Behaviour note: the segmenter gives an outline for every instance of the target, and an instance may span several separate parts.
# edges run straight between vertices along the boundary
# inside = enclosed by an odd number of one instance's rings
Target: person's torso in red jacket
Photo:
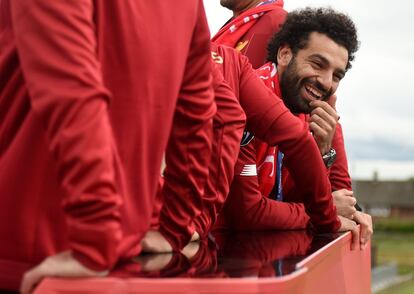
[[[95,195],[90,197],[100,197],[95,181],[100,180],[101,193],[112,190],[111,203],[123,201],[123,229],[124,237],[141,238],[149,226],[152,203],[152,198],[155,193],[161,159],[167,142],[175,105],[186,70],[188,54],[202,2],[190,0],[180,1],[94,1],[94,5],[89,5],[89,1],[72,3],[64,1],[47,3],[51,8],[47,14],[32,2],[10,1],[0,1],[0,188],[1,192],[0,219],[0,236],[8,236],[0,244],[0,258],[34,262],[38,262],[47,256],[66,249],[70,246],[68,238],[68,226],[74,219],[69,219],[62,211],[62,199],[69,194],[85,191]],[[95,145],[83,138],[84,145],[76,146],[76,141],[70,146],[66,145],[74,158],[72,163],[64,160],[68,149],[53,147],[55,152],[50,152],[51,144],[63,142],[78,131],[74,128],[54,134],[54,130],[47,130],[46,118],[55,125],[70,124],[70,119],[77,119],[76,114],[67,121],[53,107],[50,97],[59,99],[68,105],[82,105],[81,99],[99,104],[98,111],[105,112],[109,108],[103,119],[104,128],[96,131],[103,134],[110,151],[106,151],[83,148]],[[30,55],[30,51],[44,53],[37,71],[21,67],[20,54]],[[20,28],[24,28],[30,46],[17,48],[16,41],[16,19]],[[79,170],[79,162],[88,161],[106,172],[95,174],[86,166],[84,170]],[[106,210],[103,205],[90,215],[82,216],[82,207],[71,207],[70,210],[79,210],[79,217],[98,219],[100,212]],[[42,35],[30,32],[32,28],[25,13],[30,13],[30,19],[37,19],[32,31],[47,28]],[[207,46],[198,52],[209,51],[207,25],[200,38],[207,40],[202,44]],[[11,17],[13,6],[33,5],[30,9],[15,11],[12,24]],[[95,54],[83,55],[84,51],[77,51],[78,46],[90,46]],[[67,179],[74,168],[80,177],[68,183]],[[95,122],[85,115],[81,126]],[[113,229],[104,225],[97,229],[104,233]],[[150,148],[137,148],[143,139]],[[95,131],[88,135],[91,141],[96,140]],[[71,54],[62,54],[57,43]],[[89,22],[76,19],[80,15],[87,17]],[[78,27],[70,27],[69,22],[75,22]],[[51,75],[41,75],[45,70]],[[91,118],[96,112],[90,111]],[[83,64],[94,65],[89,68]]]

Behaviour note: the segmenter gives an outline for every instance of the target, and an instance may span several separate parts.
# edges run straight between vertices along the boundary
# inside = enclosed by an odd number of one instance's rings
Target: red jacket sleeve
[[[209,169],[209,175],[203,199],[203,210],[201,215],[196,220],[196,230],[203,238],[207,235],[212,224],[216,222],[217,216],[222,208],[227,196],[234,174],[234,166],[236,162],[240,147],[240,143],[245,123],[245,115],[236,97],[228,85],[224,80],[223,76],[217,64],[214,61],[213,72],[215,99],[217,106],[217,112],[213,119],[213,128],[214,132],[213,139],[213,151]]]
[[[268,198],[264,196],[260,193],[257,175],[255,174],[256,162],[256,152],[253,144],[251,143],[240,149],[239,157],[235,169],[235,174],[223,212],[223,216],[225,219],[225,223],[238,230],[296,229],[303,229],[307,227],[309,218],[305,212],[303,204],[279,202]]]
[[[326,175],[326,170],[317,146],[306,125],[303,123],[288,110],[281,99],[268,89],[252,69],[245,56],[240,55],[243,66],[240,84],[240,103],[245,111],[247,118],[247,129],[253,132],[258,138],[272,146],[278,145],[287,158],[285,162],[295,182],[303,188],[305,209],[316,229],[320,231],[338,231],[340,224],[331,195],[331,187]]]
[[[160,231],[176,251],[188,243],[195,228],[187,226],[196,216],[200,214],[202,206],[202,198],[208,174],[208,170],[212,149],[212,118],[216,111],[212,87],[211,68],[210,37],[203,6],[200,0],[197,22],[194,29],[190,51],[187,61],[185,72],[177,103],[171,132],[166,152],[166,168],[164,174],[165,183],[163,188],[164,204],[160,216]]]
[[[114,177],[114,144],[107,111],[110,94],[103,86],[99,63],[96,54],[96,42],[93,21],[93,2],[88,0],[70,1],[54,1],[14,0],[10,2],[17,48],[31,101],[31,107],[42,122],[49,138],[49,147],[57,162],[59,178],[66,193],[62,204],[67,215],[69,245],[74,255],[80,262],[93,269],[102,270],[111,267],[117,259],[116,249],[121,238],[119,207],[121,203],[121,197],[117,193]]]
[[[352,190],[352,184],[348,169],[348,163],[344,143],[343,133],[342,131],[342,127],[338,122],[336,129],[335,134],[333,138],[332,145],[336,152],[336,159],[329,172],[329,177],[332,187],[332,191],[343,189]]]

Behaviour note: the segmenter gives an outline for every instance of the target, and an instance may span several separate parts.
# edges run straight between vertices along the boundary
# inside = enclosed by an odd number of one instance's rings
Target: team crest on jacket
[[[254,137],[254,136],[251,132],[244,130],[240,146],[242,147],[247,145],[251,142]]]
[[[248,40],[244,41],[240,41],[236,46],[235,49],[239,52],[240,52],[246,47],[249,42]]]

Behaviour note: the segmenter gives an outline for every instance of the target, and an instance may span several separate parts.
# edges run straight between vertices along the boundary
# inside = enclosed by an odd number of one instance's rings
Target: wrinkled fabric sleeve
[[[175,251],[183,248],[189,241],[194,231],[194,226],[188,226],[200,213],[202,208],[202,199],[207,178],[212,149],[212,118],[216,111],[212,86],[211,69],[210,37],[203,6],[200,0],[197,21],[193,34],[191,45],[184,76],[177,103],[171,132],[166,152],[166,168],[164,174],[165,183],[163,189],[164,204],[160,216],[160,232],[169,242]]]
[[[329,177],[332,187],[332,191],[343,189],[352,190],[352,184],[348,168],[348,163],[345,148],[342,127],[338,122],[336,129],[333,139],[332,144],[332,148],[334,148],[336,152],[336,160],[332,166],[329,170]]]
[[[213,119],[213,128],[214,132],[213,139],[213,149],[212,156],[209,168],[209,176],[207,182],[203,199],[203,209],[201,215],[195,220],[196,230],[201,237],[206,237],[212,224],[216,222],[217,216],[221,210],[226,199],[234,174],[234,168],[239,152],[241,139],[245,123],[245,115],[236,97],[224,79],[218,65],[214,62],[213,69],[213,81],[216,105],[217,105],[217,112]]]
[[[69,245],[75,258],[86,266],[95,270],[109,269],[117,260],[116,249],[122,236],[119,209],[121,198],[117,191],[114,172],[114,157],[115,147],[107,111],[110,94],[103,84],[97,54],[95,32],[93,21],[93,3],[89,0],[67,1],[14,0],[10,2],[17,48],[24,76],[26,80],[32,108],[44,127],[49,141],[49,148],[56,161],[58,175],[66,195],[55,195],[62,198],[63,208],[67,217],[68,235]]]
[[[334,148],[337,154],[335,162],[329,170],[329,177],[332,187],[332,191],[336,191],[342,189],[353,190],[351,176],[350,178],[349,169],[345,147],[344,138],[341,124],[338,123],[334,137],[332,143],[332,148]],[[354,207],[359,211],[364,211],[358,203]]]
[[[268,89],[252,69],[245,56],[240,55],[241,61],[244,65],[243,74],[240,84],[240,103],[247,114],[247,129],[253,132],[257,137],[271,146],[278,146],[285,155],[285,162],[295,182],[303,188],[306,213],[310,216],[312,224],[317,231],[326,232],[335,232],[341,227],[331,195],[331,187],[326,175],[326,170],[317,146],[306,125],[303,123],[288,110],[281,99]]]

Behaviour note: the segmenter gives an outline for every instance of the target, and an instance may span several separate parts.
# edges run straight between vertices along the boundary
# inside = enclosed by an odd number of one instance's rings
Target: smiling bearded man
[[[319,146],[318,136],[323,130],[320,125],[329,122],[331,130],[334,134],[338,116],[334,108],[335,98],[334,94],[351,63],[358,48],[358,43],[355,25],[349,17],[330,9],[321,8],[317,9],[308,8],[289,13],[284,25],[271,41],[268,48],[269,62],[256,71],[265,83],[277,96],[282,98],[287,107],[308,125]],[[236,166],[234,179],[227,199],[215,229],[257,230],[276,229],[301,229],[314,225],[307,215],[312,208],[309,204],[307,187],[294,182],[290,175],[298,172],[290,167],[292,159],[287,156],[283,157],[278,147],[259,140],[250,136],[249,140],[244,138]],[[361,224],[361,236],[360,243],[363,248],[372,233],[371,216],[355,211],[354,206],[356,202],[355,197],[346,197],[349,202],[347,212],[338,208],[338,214],[353,220]],[[315,170],[315,166],[304,160],[301,164],[311,170]],[[327,167],[326,173],[329,177],[332,161],[328,160],[324,162]],[[331,149],[330,145],[320,144],[326,151],[320,149],[322,154]],[[248,125],[245,134],[252,133]]]

